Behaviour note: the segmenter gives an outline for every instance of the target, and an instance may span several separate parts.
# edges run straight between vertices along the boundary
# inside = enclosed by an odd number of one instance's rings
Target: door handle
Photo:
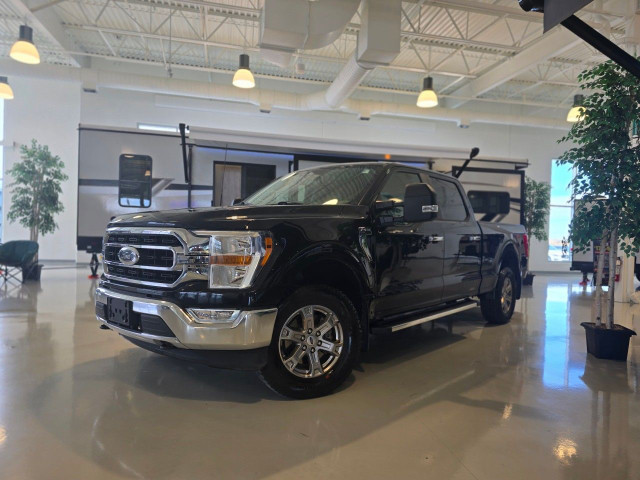
[[[431,235],[429,236],[428,237],[428,241],[431,243],[436,243],[440,242],[444,240],[444,238],[443,236]]]
[[[481,236],[479,235],[471,235],[473,236],[469,236],[469,241],[473,242],[476,241],[481,241]]]

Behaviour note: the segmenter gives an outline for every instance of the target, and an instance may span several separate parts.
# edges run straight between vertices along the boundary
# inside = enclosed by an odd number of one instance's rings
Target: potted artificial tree
[[[545,182],[538,182],[526,176],[525,183],[524,216],[527,235],[530,242],[534,238],[541,241],[546,241],[548,237],[546,228],[550,210],[550,194],[551,188],[549,184]],[[523,281],[523,285],[532,285],[535,274],[528,272]]]
[[[44,235],[54,232],[58,226],[54,219],[55,215],[63,211],[64,207],[59,198],[62,191],[62,182],[67,180],[68,176],[63,172],[64,164],[58,156],[54,156],[46,145],[40,145],[36,140],[32,140],[31,146],[24,145],[20,147],[21,161],[16,162],[8,172],[13,178],[11,198],[11,206],[8,212],[7,217],[10,222],[18,221],[24,228],[29,228],[31,241],[37,242],[40,234]],[[36,259],[36,265],[28,272],[23,272],[25,279],[39,279],[42,265],[38,264]]]
[[[570,237],[576,251],[585,251],[594,239],[600,240],[600,254],[598,258],[596,281],[596,322],[582,322],[586,332],[588,352],[599,358],[626,360],[630,338],[636,332],[614,323],[615,271],[619,248],[627,256],[640,247],[640,174],[640,147],[631,134],[633,122],[640,117],[640,83],[637,78],[613,62],[608,61],[583,72],[578,76],[582,89],[594,92],[585,98],[579,120],[561,141],[571,141],[576,145],[561,156],[558,163],[571,165],[576,173],[572,183],[573,198],[582,200],[577,206],[570,228]],[[602,322],[602,283],[605,260],[609,265],[608,299],[606,321]],[[607,243],[611,250],[605,255]]]

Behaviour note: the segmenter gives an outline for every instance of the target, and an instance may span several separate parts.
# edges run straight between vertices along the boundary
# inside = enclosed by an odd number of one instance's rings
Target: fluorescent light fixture
[[[11,87],[8,83],[8,81],[7,77],[2,76],[4,77],[0,77],[0,98],[2,99],[9,100],[14,98],[14,95]]]
[[[33,42],[33,32],[32,28],[26,25],[21,25],[19,28],[19,39],[12,45],[10,52],[10,57],[17,61],[27,64],[40,64],[40,58],[39,53]]]
[[[164,125],[150,124],[142,123],[138,123],[138,129],[145,130],[163,132],[167,132],[176,133],[179,131],[177,126]]]
[[[432,108],[438,106],[438,98],[433,88],[433,77],[425,77],[423,80],[423,87],[416,104],[420,108]]]
[[[566,122],[575,123],[583,119],[584,115],[584,109],[583,105],[584,101],[584,95],[579,94],[574,96],[574,103],[567,116]]]
[[[255,80],[249,66],[249,55],[245,54],[241,54],[239,58],[239,67],[235,74],[233,78],[233,85],[238,88],[246,89],[250,89],[255,87]]]

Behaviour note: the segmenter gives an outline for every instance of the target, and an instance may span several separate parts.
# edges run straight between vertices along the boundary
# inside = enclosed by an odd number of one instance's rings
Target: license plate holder
[[[107,318],[108,322],[117,324],[128,328],[132,328],[132,316],[133,310],[131,301],[124,300],[116,298],[108,298],[107,307]]]

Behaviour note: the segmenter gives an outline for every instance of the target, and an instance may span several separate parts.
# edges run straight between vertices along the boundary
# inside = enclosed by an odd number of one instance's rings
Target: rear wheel
[[[359,350],[360,333],[355,309],[346,297],[339,291],[323,286],[300,288],[279,310],[269,351],[268,363],[260,372],[263,381],[273,390],[282,395],[302,399],[322,396],[330,393],[346,380],[351,371]]]
[[[484,317],[487,322],[495,324],[503,324],[509,322],[513,314],[516,301],[516,277],[513,271],[510,267],[503,267],[500,272],[495,289],[491,292],[481,296],[481,310]]]

